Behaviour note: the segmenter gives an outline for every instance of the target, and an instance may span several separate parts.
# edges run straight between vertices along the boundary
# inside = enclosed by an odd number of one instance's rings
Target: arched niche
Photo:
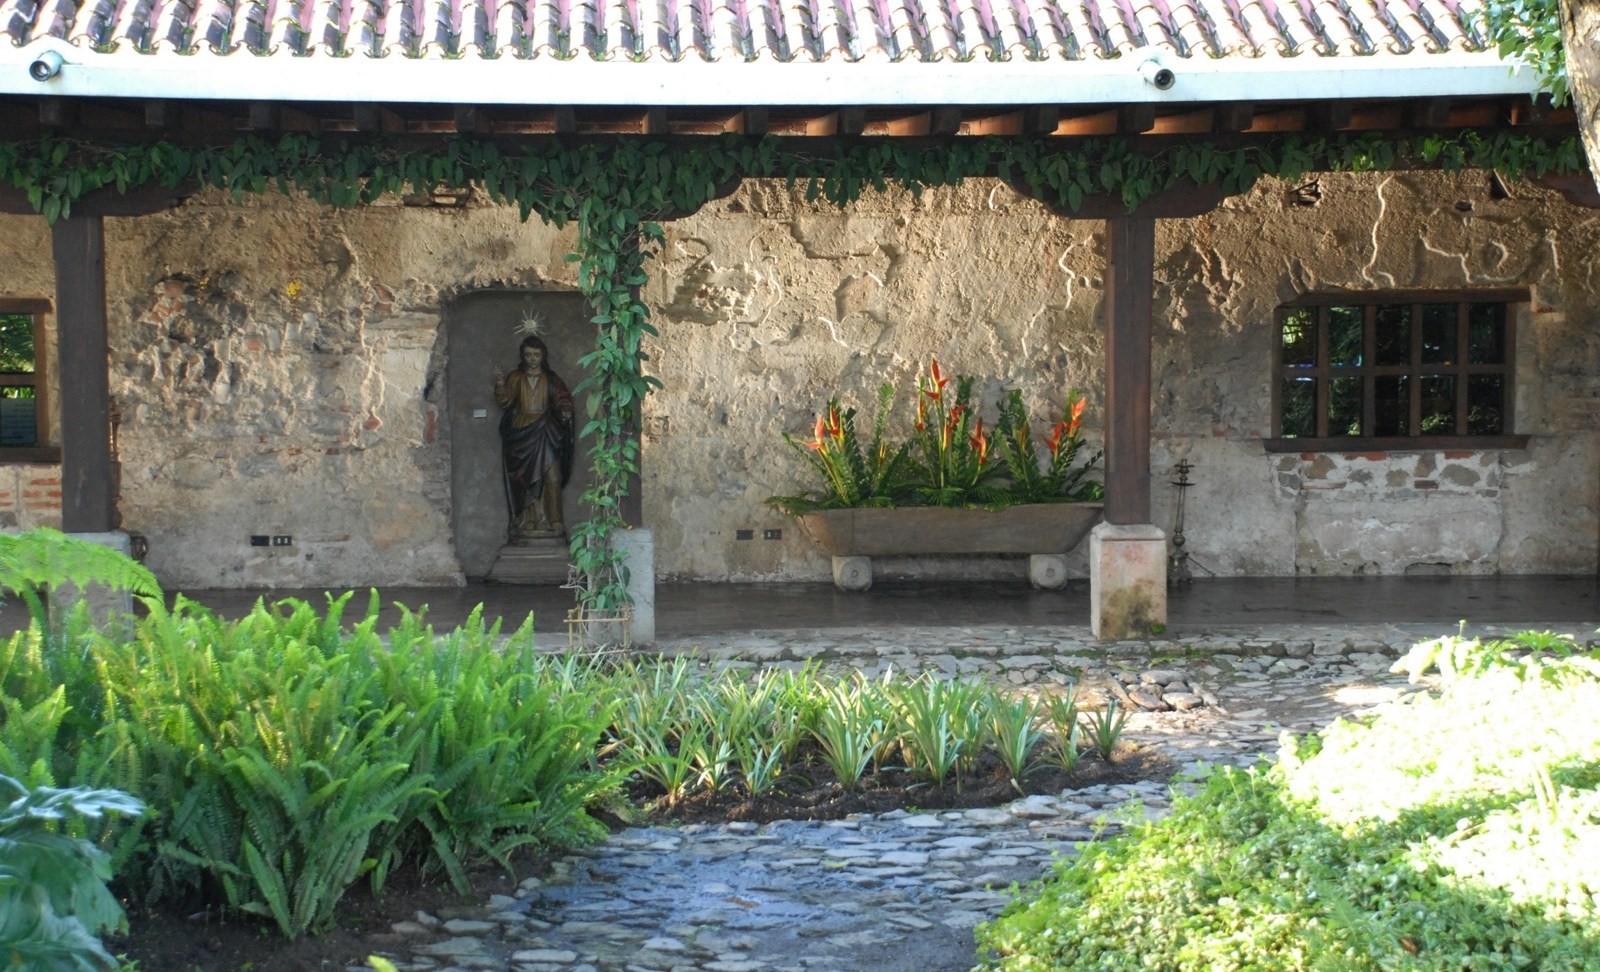
[[[452,302],[445,311],[447,347],[445,410],[450,436],[452,512],[456,549],[464,574],[471,580],[487,578],[506,542],[509,513],[501,459],[499,430],[500,411],[493,398],[493,368],[508,372],[517,365],[522,323],[533,315],[543,323],[542,337],[550,348],[550,367],[574,390],[585,376],[577,361],[593,347],[592,311],[578,293],[495,290],[465,294]],[[584,512],[579,497],[594,479],[585,443],[578,442],[571,479],[563,493],[563,507],[569,532]],[[564,542],[551,545],[549,570],[538,583],[555,583],[564,577]],[[575,395],[574,422],[580,431],[588,413],[581,395]]]

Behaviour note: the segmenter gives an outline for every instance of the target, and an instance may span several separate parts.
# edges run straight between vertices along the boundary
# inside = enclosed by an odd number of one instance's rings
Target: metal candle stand
[[[1187,489],[1194,484],[1188,478],[1188,474],[1194,467],[1185,460],[1181,460],[1174,469],[1178,479],[1170,484],[1178,489],[1176,514],[1172,540],[1173,550],[1169,557],[1168,578],[1170,584],[1185,584],[1192,580],[1191,564],[1210,575],[1215,573],[1193,558],[1186,549],[1185,524],[1185,498]]]

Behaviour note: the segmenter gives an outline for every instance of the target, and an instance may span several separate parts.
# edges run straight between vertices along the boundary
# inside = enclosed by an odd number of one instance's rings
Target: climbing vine
[[[979,176],[997,176],[1063,212],[1077,211],[1092,196],[1111,195],[1129,207],[1182,184],[1219,187],[1226,195],[1245,192],[1263,175],[1292,180],[1312,171],[1381,171],[1404,166],[1494,169],[1512,176],[1575,172],[1583,165],[1578,139],[1470,132],[1401,139],[1376,135],[1317,138],[1291,135],[1242,147],[1181,142],[1151,154],[1117,138],[1063,142],[1040,138],[978,138],[914,145],[868,140],[832,142],[821,152],[773,138],[753,140],[737,136],[682,142],[635,140],[531,143],[508,150],[491,141],[456,138],[423,147],[296,134],[274,140],[252,137],[221,145],[180,145],[165,141],[122,145],[55,139],[0,143],[0,183],[24,191],[31,205],[51,222],[70,216],[75,203],[96,191],[126,192],[147,186],[219,188],[234,193],[303,193],[317,202],[346,208],[392,194],[477,186],[492,200],[557,226],[577,222],[578,285],[594,310],[595,347],[580,360],[590,375],[578,388],[590,392],[580,434],[587,440],[596,481],[582,496],[593,516],[573,531],[571,554],[585,581],[580,600],[590,610],[613,610],[626,602],[626,577],[609,538],[625,525],[621,510],[630,480],[639,470],[637,428],[640,406],[658,380],[643,373],[646,340],[657,333],[637,292],[646,280],[646,265],[664,239],[659,222],[671,214],[691,214],[741,178],[784,178],[806,185],[806,197],[844,206],[868,192],[899,185],[913,193]]]

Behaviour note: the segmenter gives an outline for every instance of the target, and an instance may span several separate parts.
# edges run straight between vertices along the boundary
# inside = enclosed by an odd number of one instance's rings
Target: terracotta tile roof
[[[1472,0],[1027,0],[391,0],[0,0],[0,40],[17,48],[53,37],[84,51],[193,52],[242,55],[358,54],[428,59],[500,57],[536,59],[759,61],[804,62],[1090,61],[1155,50],[1170,58],[1196,59],[1474,52],[1485,51],[1485,39],[1470,15]]]

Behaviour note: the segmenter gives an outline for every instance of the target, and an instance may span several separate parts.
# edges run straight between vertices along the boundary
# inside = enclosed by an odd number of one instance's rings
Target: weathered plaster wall
[[[1195,464],[1188,504],[1188,548],[1201,565],[1223,574],[1578,571],[1594,569],[1600,522],[1600,279],[1594,266],[1600,218],[1524,185],[1499,200],[1478,173],[1322,177],[1316,206],[1296,205],[1286,185],[1269,182],[1202,219],[1161,222],[1157,237],[1155,522],[1171,529],[1174,496],[1169,471],[1180,458]],[[480,292],[572,291],[571,233],[517,222],[514,213],[486,206],[430,208],[391,204],[345,213],[271,196],[238,203],[208,195],[166,215],[107,221],[113,392],[122,406],[123,523],[151,537],[150,563],[169,586],[448,583],[461,578],[452,507],[449,336],[455,301]],[[1040,426],[1072,386],[1088,392],[1090,438],[1103,426],[1103,237],[1099,223],[1062,220],[997,183],[871,197],[842,213],[769,182],[749,184],[694,217],[673,223],[645,294],[661,333],[649,367],[666,385],[644,411],[644,506],[662,576],[689,579],[826,579],[829,565],[764,499],[809,486],[802,460],[781,441],[784,430],[802,435],[830,393],[869,409],[874,388],[885,379],[900,387],[898,420],[909,420],[914,374],[930,357],[985,380],[979,392],[991,404],[1002,385],[1025,389]],[[1533,436],[1527,451],[1268,456],[1274,308],[1305,290],[1514,286],[1528,286],[1534,299],[1518,319],[1517,431]],[[12,271],[0,293],[31,298],[54,293],[47,234],[38,219],[0,216],[0,246]],[[54,467],[0,466],[0,526],[48,523]],[[908,571],[1022,577],[1019,560],[878,564],[880,577]],[[292,534],[293,548],[251,548],[250,534]]]
[[[571,290],[568,237],[550,228],[520,225],[513,212],[485,207],[421,208],[394,204],[341,213],[272,195],[237,203],[219,195],[200,198],[169,214],[106,221],[112,392],[121,411],[122,526],[150,537],[149,564],[169,587],[454,583],[462,579],[451,528],[449,427],[443,416],[446,342],[441,322],[453,298],[483,289]],[[38,225],[46,245],[19,254],[33,297],[54,294],[47,239],[38,220],[10,222]],[[290,548],[252,547],[252,534],[293,536]]]
[[[767,497],[814,487],[802,459],[782,441],[782,432],[805,435],[822,403],[835,393],[862,408],[862,431],[869,429],[877,385],[889,380],[899,389],[894,429],[910,427],[915,376],[936,355],[945,368],[980,378],[976,393],[992,410],[1001,386],[1023,389],[1040,424],[1074,385],[1089,393],[1091,416],[1101,413],[1103,336],[1096,317],[1104,255],[1092,224],[1063,221],[997,183],[975,182],[957,190],[871,195],[844,212],[805,203],[802,191],[776,183],[748,183],[729,199],[668,227],[668,245],[645,293],[661,332],[652,368],[666,387],[649,401],[645,428],[645,516],[656,532],[658,572],[670,577],[749,580],[828,577],[828,566],[788,518],[763,505]],[[1022,577],[1022,561],[946,564],[878,562],[878,576],[939,569]],[[769,528],[784,531],[780,541],[762,539]],[[739,529],[753,530],[754,540],[736,540]]]
[[[1223,574],[1577,571],[1594,568],[1600,524],[1600,284],[1593,262],[1600,220],[1541,191],[1517,184],[1510,199],[1496,198],[1483,174],[1404,173],[1378,176],[1324,176],[1313,195],[1270,181],[1203,218],[1158,223],[1154,477],[1157,524],[1171,530],[1175,498],[1170,470],[1182,458],[1196,465],[1188,504],[1187,547],[1202,566]],[[1069,385],[1089,391],[1091,427],[1103,422],[1102,315],[1104,244],[1099,223],[1059,220],[999,185],[974,183],[956,191],[874,197],[841,214],[806,204],[781,185],[747,185],[729,199],[668,228],[668,249],[647,293],[663,332],[656,367],[668,388],[652,400],[646,424],[646,515],[659,537],[658,565],[668,577],[826,578],[826,561],[760,500],[810,481],[801,459],[781,443],[781,431],[804,433],[821,403],[835,391],[865,408],[878,381],[899,385],[903,413],[917,365],[936,354],[946,366],[1029,390],[1035,406],[1056,405]],[[1306,291],[1528,286],[1534,299],[1518,321],[1517,431],[1534,436],[1527,450],[1461,454],[1427,450],[1378,456],[1267,455],[1260,441],[1271,434],[1270,387],[1276,307]],[[881,564],[890,575],[909,567],[964,574],[975,565]],[[1021,576],[1015,561],[977,566],[981,572]],[[782,541],[760,540],[767,528],[785,529]],[[739,528],[754,529],[755,540],[735,540]]]
[[[1592,256],[1600,242],[1600,214],[1570,206],[1553,193],[1513,183],[1510,198],[1500,198],[1483,172],[1322,176],[1317,204],[1272,181],[1195,221],[1162,225],[1158,246],[1156,442],[1152,464],[1160,484],[1179,458],[1196,464],[1189,501],[1188,547],[1203,565],[1228,574],[1583,571],[1595,568],[1600,524],[1600,279]],[[1532,436],[1528,449],[1470,454],[1424,449],[1383,455],[1263,455],[1256,440],[1269,433],[1274,308],[1302,292],[1340,290],[1489,288],[1527,286],[1532,301],[1517,315],[1515,431]],[[1157,488],[1157,523],[1170,528],[1174,490]]]

